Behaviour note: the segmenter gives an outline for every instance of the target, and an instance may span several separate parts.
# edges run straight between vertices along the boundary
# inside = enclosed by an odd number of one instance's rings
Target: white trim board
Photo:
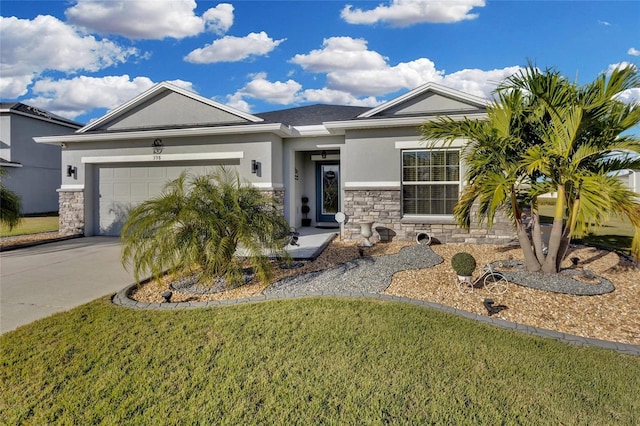
[[[372,181],[370,182],[345,182],[344,185],[345,188],[392,188],[396,189],[401,187],[401,181]]]
[[[240,159],[244,158],[244,152],[217,152],[213,153],[197,153],[175,154],[158,154],[136,155],[108,156],[102,156],[82,157],[81,162],[85,164],[116,163],[153,162],[182,161],[220,160],[231,159]]]
[[[455,149],[464,147],[467,143],[467,139],[457,139],[451,143],[445,142],[439,142],[443,145],[429,146],[434,143],[439,141],[395,141],[395,149],[423,149],[427,150],[432,149]]]

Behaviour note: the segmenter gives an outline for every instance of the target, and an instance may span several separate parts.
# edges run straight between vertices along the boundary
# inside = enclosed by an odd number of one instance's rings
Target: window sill
[[[401,220],[401,224],[456,224],[456,219],[452,216],[444,215],[442,216],[404,216]]]

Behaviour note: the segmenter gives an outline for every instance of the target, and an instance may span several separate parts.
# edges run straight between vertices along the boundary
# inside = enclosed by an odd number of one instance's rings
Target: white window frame
[[[453,147],[446,147],[429,149],[408,147],[405,149],[401,149],[400,161],[401,199],[401,213],[403,219],[420,219],[430,221],[446,220],[449,221],[453,219],[453,213],[449,214],[409,214],[405,213],[404,208],[405,203],[404,198],[404,191],[405,185],[423,185],[427,186],[444,185],[458,185],[458,200],[463,187],[462,177],[463,173],[461,157],[462,153],[462,148],[457,146]],[[449,152],[454,151],[458,152],[458,180],[454,181],[404,181],[404,154],[411,152],[426,152],[428,151],[442,151]]]

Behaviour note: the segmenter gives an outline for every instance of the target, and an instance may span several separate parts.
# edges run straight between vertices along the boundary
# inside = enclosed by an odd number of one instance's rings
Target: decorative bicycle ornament
[[[474,281],[471,277],[459,277],[456,281],[460,293],[467,294],[472,293],[477,286],[482,285],[490,294],[501,295],[507,292],[509,283],[505,276],[499,272],[493,270],[490,264],[486,264],[483,268],[483,274]]]

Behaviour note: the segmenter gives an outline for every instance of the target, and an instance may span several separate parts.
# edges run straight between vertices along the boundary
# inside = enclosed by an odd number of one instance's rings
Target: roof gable
[[[261,122],[261,118],[252,115],[203,97],[165,82],[156,85],[140,95],[79,130],[78,133],[84,133],[90,131],[124,131],[157,128],[168,128],[224,125]]]
[[[433,115],[472,112],[484,112],[489,102],[488,100],[430,82],[387,102],[380,105],[358,116],[360,118],[383,117],[389,118],[393,117],[427,115]]]

